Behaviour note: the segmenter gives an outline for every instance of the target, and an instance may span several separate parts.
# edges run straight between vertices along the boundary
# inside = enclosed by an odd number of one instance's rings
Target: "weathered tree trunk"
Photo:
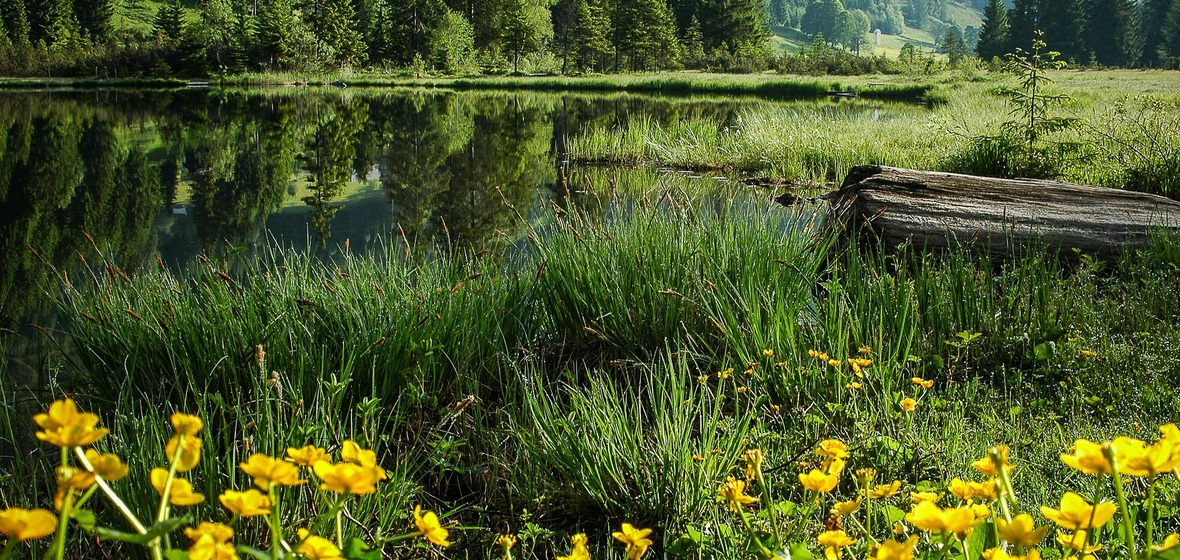
[[[1128,191],[1043,180],[993,178],[876,166],[857,166],[850,171],[840,189],[821,197],[833,205],[837,219],[845,226],[862,225],[885,244],[896,245],[911,242],[916,246],[937,249],[961,244],[985,248],[1001,259],[1033,243],[1055,249],[1072,249],[1104,259],[1115,258],[1126,250],[1145,246],[1156,230],[1180,228],[1180,202],[1159,196]]]

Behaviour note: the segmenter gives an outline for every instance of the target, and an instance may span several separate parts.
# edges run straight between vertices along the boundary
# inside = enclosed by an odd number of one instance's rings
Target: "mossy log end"
[[[1147,245],[1157,230],[1180,228],[1180,202],[1151,194],[1043,180],[994,178],[877,166],[858,166],[851,169],[839,190],[820,197],[833,205],[838,222],[846,227],[859,225],[885,244],[893,246],[908,243],[931,249],[942,249],[958,243],[990,250],[993,256],[1003,258],[1030,245],[1069,250],[1073,249],[1104,259],[1116,258],[1125,251]]]

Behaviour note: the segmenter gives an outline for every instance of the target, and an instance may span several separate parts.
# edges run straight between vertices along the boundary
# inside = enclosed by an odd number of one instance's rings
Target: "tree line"
[[[52,68],[72,74],[107,73],[119,67],[126,74],[196,76],[247,71],[336,70],[362,67],[395,67],[463,73],[492,69],[516,71],[537,67],[565,72],[650,70],[723,64],[739,58],[764,59],[769,55],[765,0],[197,0],[190,5],[183,0],[166,0],[157,12],[149,32],[132,33],[114,26],[115,0],[3,0],[0,15],[0,72],[7,74],[44,74]]]
[[[984,19],[975,52],[986,61],[1018,49],[1029,51],[1034,40],[1040,32],[1049,49],[1060,53],[1060,58],[1073,64],[1127,67],[1180,67],[1180,0],[1026,0],[1013,0],[1010,6],[1003,0],[989,0],[984,9]]]

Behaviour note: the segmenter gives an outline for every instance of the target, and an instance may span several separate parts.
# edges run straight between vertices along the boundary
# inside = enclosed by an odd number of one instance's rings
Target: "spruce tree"
[[[697,10],[693,17],[700,23],[705,51],[721,48],[727,48],[731,55],[740,44],[762,44],[770,34],[766,22],[767,7],[765,0],[700,0],[697,4]]]
[[[1109,66],[1128,67],[1137,64],[1142,53],[1142,40],[1139,27],[1139,12],[1134,0],[1090,0],[1088,14],[1090,24],[1088,32],[1089,45],[1097,62]]]
[[[34,42],[43,41],[48,45],[70,45],[77,37],[79,28],[72,4],[69,0],[26,0],[26,13],[29,19],[30,27],[30,40]]]
[[[990,60],[996,57],[1001,57],[1010,51],[1010,25],[1004,0],[989,0],[984,12],[984,18],[976,50],[977,55],[984,60]]]
[[[330,62],[341,67],[350,67],[359,65],[367,61],[367,54],[363,39],[358,27],[354,6],[350,0],[323,0],[312,27],[318,38],[326,48],[321,51],[325,62]]]
[[[571,32],[571,40],[575,47],[577,68],[581,71],[603,70],[603,61],[612,48],[608,39],[611,29],[611,23],[605,7],[602,0],[578,0],[576,22]]]
[[[1161,50],[1164,62],[1168,63],[1174,66],[1174,60],[1180,56],[1180,1],[1173,1],[1165,18],[1162,32],[1163,42]]]
[[[104,41],[109,39],[113,36],[112,19],[114,12],[114,5],[112,0],[74,0],[73,8],[81,28],[95,41]]]
[[[179,0],[169,0],[158,9],[153,24],[153,35],[162,42],[169,45],[176,45],[180,40],[182,36],[185,9]]]
[[[1084,38],[1086,23],[1086,0],[1040,0],[1040,29],[1044,31],[1044,39],[1049,49],[1059,52],[1061,60],[1083,63],[1090,57]]]
[[[1174,1],[1170,0],[1145,0],[1143,7],[1142,19],[1144,38],[1144,52],[1141,60],[1142,66],[1153,67],[1159,67],[1162,61],[1161,52],[1164,46],[1164,25],[1169,11]]]
[[[29,45],[30,23],[27,14],[25,0],[6,0],[0,4],[0,22],[5,26],[8,38],[13,45]]]
[[[1029,53],[1032,49],[1032,44],[1037,30],[1044,30],[1039,20],[1039,2],[1035,0],[1014,0],[1013,7],[1008,13],[1010,25],[1009,45],[1012,50],[1019,48]],[[1048,48],[1055,48],[1050,44]]]
[[[518,72],[521,58],[538,50],[552,39],[554,34],[550,11],[546,0],[509,0],[504,39],[506,53],[513,63],[513,72]]]

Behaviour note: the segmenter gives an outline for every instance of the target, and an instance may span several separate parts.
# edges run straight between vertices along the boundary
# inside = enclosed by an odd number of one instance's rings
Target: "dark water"
[[[330,256],[346,244],[352,252],[363,252],[378,240],[471,247],[512,236],[537,208],[595,183],[651,185],[663,180],[653,169],[571,170],[564,167],[564,139],[591,127],[620,126],[636,115],[666,124],[683,117],[704,116],[726,126],[741,111],[765,101],[508,93],[458,93],[406,90],[367,91],[287,89],[246,93],[199,90],[168,92],[0,92],[0,344],[6,356],[4,368],[33,371],[51,341],[34,325],[54,325],[52,302],[64,276],[78,281],[98,258],[110,259],[128,274],[158,263],[180,272],[196,264],[196,257],[247,254],[269,243]]]

